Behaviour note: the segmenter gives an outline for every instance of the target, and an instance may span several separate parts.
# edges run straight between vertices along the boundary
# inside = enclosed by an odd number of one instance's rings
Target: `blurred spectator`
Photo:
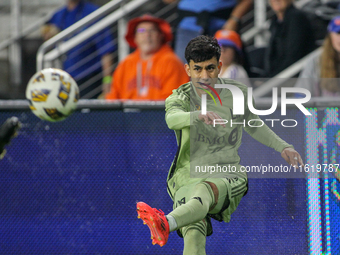
[[[253,0],[180,0],[178,4],[178,24],[176,34],[175,47],[175,51],[185,64],[184,52],[186,47],[190,40],[202,34],[213,36],[216,32],[218,30],[222,28],[228,30],[237,30],[239,27],[240,20],[245,13],[249,10],[253,3]],[[166,3],[172,3],[178,0],[162,0]]]
[[[222,30],[216,31],[215,37],[218,41],[221,47],[221,55],[220,59],[222,62],[222,66],[221,71],[219,75],[220,78],[229,78],[240,82],[250,87],[252,87],[247,73],[243,67],[243,62],[242,43],[241,39],[238,33],[234,31]]]
[[[104,91],[108,91],[111,81],[111,77],[112,73],[111,69],[112,63],[112,58],[111,54],[115,49],[112,36],[109,29],[105,29],[94,36],[86,40],[66,53],[66,58],[63,62],[63,69],[71,75],[76,81],[80,87],[80,96],[87,98],[95,98]],[[84,0],[67,0],[66,6],[65,6],[58,10],[41,30],[44,40],[48,40],[59,32],[67,28],[99,8],[97,6]]]
[[[340,15],[331,20],[328,26],[328,34],[325,39],[323,44],[321,53],[313,57],[307,61],[307,64],[301,73],[295,87],[299,87],[304,88],[310,91],[312,97],[340,97],[340,83],[339,85],[340,72]]]
[[[131,47],[137,49],[125,58],[118,66],[113,74],[113,78],[110,92],[106,95],[105,99],[130,99],[153,100],[165,100],[172,92],[172,90],[178,88],[180,85],[189,81],[189,79],[185,71],[183,64],[167,43],[172,40],[172,34],[170,25],[164,20],[148,15],[132,19],[128,24],[128,30],[125,38]]]
[[[312,51],[315,47],[315,42],[311,25],[309,20],[303,12],[295,8],[293,4],[292,5],[293,0],[269,0],[270,5],[276,15],[273,17],[270,29],[271,35],[268,47],[266,50],[265,59],[265,69],[266,77],[273,77]]]

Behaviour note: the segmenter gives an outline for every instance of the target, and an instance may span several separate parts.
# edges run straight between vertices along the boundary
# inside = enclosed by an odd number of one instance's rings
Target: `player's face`
[[[150,54],[154,53],[158,51],[162,44],[163,39],[163,35],[159,30],[156,24],[152,22],[142,22],[136,27],[135,38],[135,42],[140,51],[145,54]]]
[[[231,65],[234,61],[235,54],[235,50],[231,47],[226,47],[222,46],[221,49],[221,56],[220,60],[221,60],[223,65],[226,66],[227,66]]]
[[[202,95],[203,90],[196,88],[210,89],[205,85],[208,85],[212,87],[214,87],[217,81],[220,71],[222,64],[222,62],[217,60],[215,56],[212,59],[201,62],[196,63],[192,60],[191,59],[189,64],[185,64],[185,69],[189,77],[191,78],[192,82],[196,89],[198,95]]]
[[[337,51],[339,54],[340,52],[340,34],[333,32],[330,33],[331,41],[332,45],[336,52]]]
[[[269,0],[270,5],[274,12],[277,13],[281,13],[285,11],[288,6],[292,3],[292,0]]]

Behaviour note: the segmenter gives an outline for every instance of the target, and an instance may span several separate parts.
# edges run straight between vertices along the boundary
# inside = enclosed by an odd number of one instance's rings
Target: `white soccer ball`
[[[75,111],[79,97],[79,90],[76,82],[68,73],[62,70],[54,68],[46,68],[33,75],[28,84],[26,90],[26,98],[29,100],[30,108],[35,115],[41,119],[53,122],[64,120]]]

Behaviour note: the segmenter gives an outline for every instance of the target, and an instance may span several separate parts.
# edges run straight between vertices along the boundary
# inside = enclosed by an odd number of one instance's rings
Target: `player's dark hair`
[[[203,35],[200,35],[191,40],[188,44],[185,50],[185,58],[188,64],[189,64],[191,59],[192,61],[196,63],[203,62],[207,60],[209,60],[215,56],[218,62],[221,54],[221,50],[220,46],[215,38]]]

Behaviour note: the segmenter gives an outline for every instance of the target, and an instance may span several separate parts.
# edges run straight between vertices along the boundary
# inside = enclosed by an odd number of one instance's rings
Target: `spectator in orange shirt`
[[[172,92],[172,90],[189,81],[182,62],[175,54],[171,48],[167,43],[173,39],[170,25],[164,20],[148,15],[145,15],[131,20],[128,24],[128,29],[125,37],[130,46],[137,49],[133,53],[129,54],[118,66],[114,72],[110,92],[104,97],[108,99],[154,100],[165,100]]]

